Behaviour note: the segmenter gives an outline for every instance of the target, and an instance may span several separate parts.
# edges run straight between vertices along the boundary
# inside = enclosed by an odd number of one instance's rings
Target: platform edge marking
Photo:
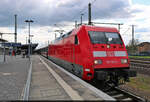
[[[53,76],[54,76],[57,81],[61,86],[61,87],[65,88],[64,89],[71,98],[73,100],[83,100],[83,98],[82,97],[78,95],[78,93],[69,86],[60,76],[47,65],[44,61],[44,60],[41,59],[40,56],[39,57],[41,61],[46,67]]]
[[[23,100],[28,100],[29,99],[30,85],[31,81],[32,67],[32,60],[30,63],[30,68],[28,72],[28,75],[25,87],[24,89]]]

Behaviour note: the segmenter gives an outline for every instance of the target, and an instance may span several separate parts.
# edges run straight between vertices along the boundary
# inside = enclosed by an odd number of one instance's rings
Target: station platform
[[[32,57],[32,71],[30,89],[29,96],[29,100],[100,100],[98,101],[107,100],[114,100],[113,98],[104,93],[97,89],[96,89],[92,86],[91,86],[79,78],[78,78],[70,73],[68,75],[68,72],[62,70],[65,70],[63,69],[57,68],[60,67],[56,65],[52,62],[41,56],[35,55],[33,56]]]
[[[10,56],[6,55],[6,60],[7,61],[3,62],[3,57],[1,54],[0,58],[1,56],[0,67],[0,100],[20,100],[21,98],[22,92],[23,94],[24,87],[26,83],[28,72],[30,64],[29,60],[26,58],[21,58],[23,57],[18,55],[16,56]]]
[[[3,62],[3,55],[0,55],[0,63]]]
[[[23,57],[18,55],[16,56],[6,56],[6,62],[0,62],[0,100],[67,100],[96,100],[100,101],[107,100],[114,100],[114,99],[101,91],[95,88],[81,79],[77,77],[65,70],[59,66],[58,66],[49,60],[41,56],[37,55],[32,55],[31,59],[25,58],[21,58]],[[28,98],[25,97],[28,96]],[[29,89],[28,91],[26,90]]]

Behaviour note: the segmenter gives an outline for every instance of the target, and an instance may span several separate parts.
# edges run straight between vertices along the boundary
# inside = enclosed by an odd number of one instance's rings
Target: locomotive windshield
[[[121,38],[120,37],[118,33],[114,32],[104,32],[92,31],[88,31],[90,39],[93,44],[122,44]]]

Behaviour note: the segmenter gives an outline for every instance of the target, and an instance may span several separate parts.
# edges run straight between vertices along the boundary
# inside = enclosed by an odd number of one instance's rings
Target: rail
[[[143,60],[137,59],[133,58],[135,59],[130,59],[130,68],[137,71],[139,73],[143,74],[150,75],[150,61],[148,60]]]
[[[110,90],[104,91],[104,92],[116,99],[118,101],[126,101],[139,102],[147,102],[147,100],[138,96],[131,93],[125,90],[121,89],[117,87],[113,88],[108,89]]]

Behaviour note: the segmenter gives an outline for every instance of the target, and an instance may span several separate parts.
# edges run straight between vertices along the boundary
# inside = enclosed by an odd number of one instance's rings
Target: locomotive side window
[[[78,45],[78,38],[76,34],[75,37],[75,45]]]
[[[90,39],[93,44],[122,44],[121,38],[118,33],[114,32],[104,32],[92,31],[88,31]]]
[[[66,34],[69,35],[72,33],[72,29],[71,31]]]

